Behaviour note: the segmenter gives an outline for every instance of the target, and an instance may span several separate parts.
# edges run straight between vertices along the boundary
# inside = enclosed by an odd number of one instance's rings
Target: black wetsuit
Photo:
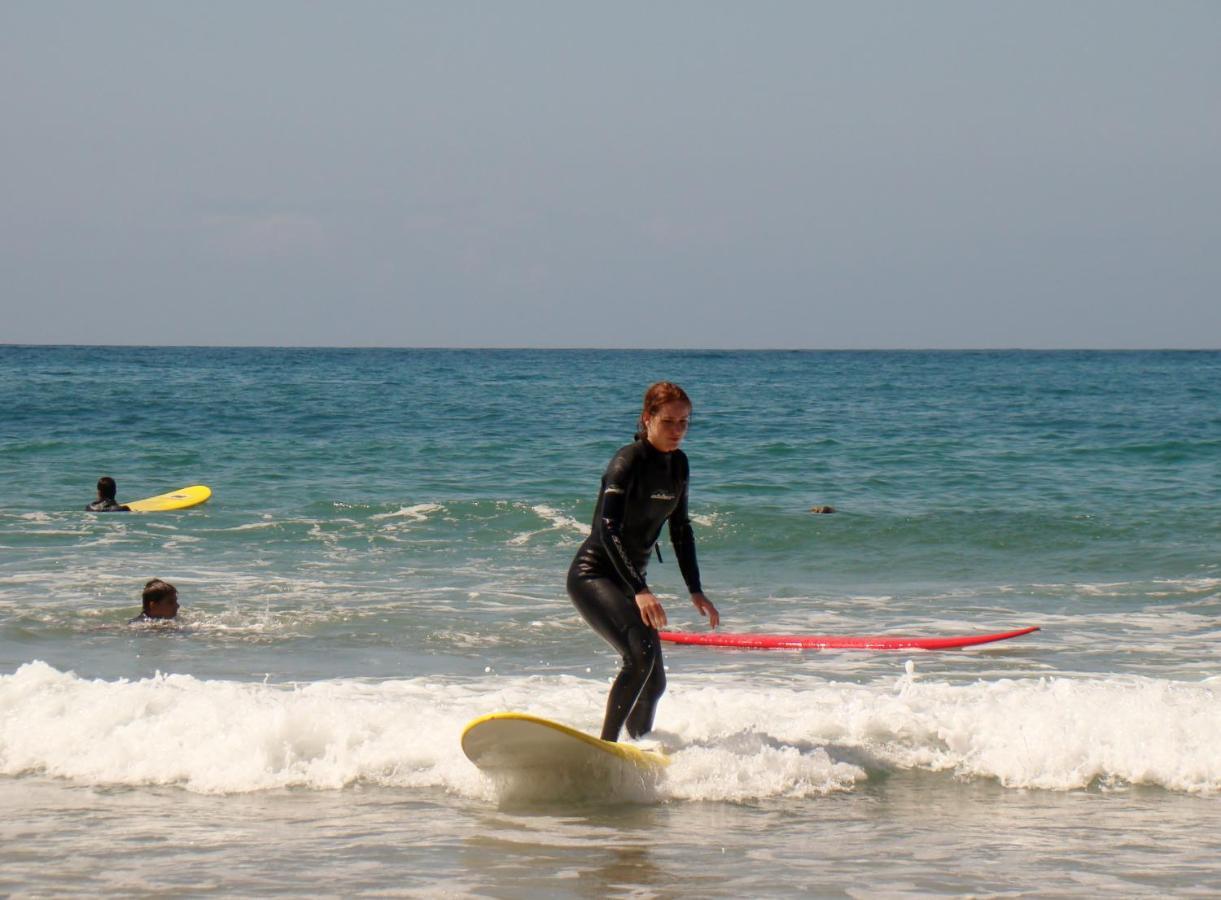
[[[100,512],[109,512],[130,511],[128,506],[120,504],[113,498],[102,498],[94,501],[85,507],[85,511]]]
[[[665,689],[665,677],[658,632],[645,624],[635,600],[635,594],[649,590],[645,578],[646,566],[663,524],[668,520],[671,540],[688,592],[701,592],[694,539],[688,515],[688,461],[680,449],[664,454],[642,439],[620,449],[610,462],[603,477],[590,535],[578,551],[568,573],[566,590],[585,621],[623,656],[623,666],[610,691],[602,734],[604,740],[616,741],[624,723],[633,738],[651,731],[656,704]]]

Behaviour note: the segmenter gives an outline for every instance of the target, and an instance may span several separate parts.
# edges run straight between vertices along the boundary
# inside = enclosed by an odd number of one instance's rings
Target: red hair
[[[641,439],[645,437],[647,431],[644,420],[645,415],[654,416],[662,406],[672,402],[681,402],[691,407],[692,403],[686,392],[677,384],[667,381],[659,381],[650,386],[646,391],[643,400],[642,409],[637,428],[636,438]]]

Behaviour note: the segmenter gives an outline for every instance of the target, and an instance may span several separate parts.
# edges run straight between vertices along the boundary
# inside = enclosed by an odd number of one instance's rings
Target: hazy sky
[[[0,0],[0,342],[412,346],[777,347],[1221,347],[1221,2],[710,2],[406,2],[75,2]]]

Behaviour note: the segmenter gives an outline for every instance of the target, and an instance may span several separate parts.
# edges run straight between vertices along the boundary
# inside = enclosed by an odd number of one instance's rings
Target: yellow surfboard
[[[482,770],[491,773],[539,770],[553,772],[596,771],[610,769],[634,769],[647,774],[658,774],[671,762],[664,754],[640,749],[627,744],[605,741],[559,723],[525,713],[499,712],[473,719],[465,728],[461,740],[464,754]]]
[[[171,492],[126,503],[130,510],[139,512],[164,511],[183,509],[195,506],[206,502],[210,497],[212,493],[211,489],[204,485],[193,485]]]

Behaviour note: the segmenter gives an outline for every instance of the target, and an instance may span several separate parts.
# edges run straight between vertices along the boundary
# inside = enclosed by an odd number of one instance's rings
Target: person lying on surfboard
[[[176,618],[179,608],[178,594],[176,588],[171,584],[160,579],[154,578],[147,582],[142,593],[142,610],[141,614],[130,620],[128,624],[136,624],[144,622],[172,619]]]
[[[666,521],[681,573],[694,605],[714,629],[719,623],[719,613],[702,591],[688,506],[689,463],[685,454],[678,449],[689,427],[692,404],[680,386],[664,381],[653,384],[646,392],[634,442],[617,451],[603,475],[590,535],[577,552],[567,575],[567,593],[584,620],[622,656],[623,665],[610,690],[601,737],[616,742],[624,725],[634,739],[652,730],[656,705],[667,686],[657,630],[666,625],[666,613],[645,580],[645,569]]]
[[[97,499],[86,506],[86,511],[99,512],[109,512],[130,511],[128,506],[119,504],[116,500],[117,485],[114,479],[108,476],[101,476],[97,483]]]

